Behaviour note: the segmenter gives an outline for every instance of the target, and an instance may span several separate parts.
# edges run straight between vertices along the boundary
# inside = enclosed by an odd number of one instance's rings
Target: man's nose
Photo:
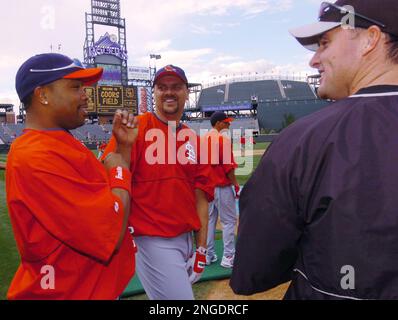
[[[318,68],[320,64],[319,53],[318,49],[313,56],[309,63],[310,67],[318,69]]]

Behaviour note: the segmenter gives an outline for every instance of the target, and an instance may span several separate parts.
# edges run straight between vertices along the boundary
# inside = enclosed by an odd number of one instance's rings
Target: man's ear
[[[363,46],[362,51],[364,56],[375,50],[375,49],[380,42],[381,39],[383,35],[379,27],[374,25],[374,26],[369,27],[362,35],[364,37],[363,40]]]
[[[48,105],[49,103],[47,97],[47,91],[45,87],[36,87],[34,91],[34,96],[37,97],[38,101],[42,104],[44,105]]]

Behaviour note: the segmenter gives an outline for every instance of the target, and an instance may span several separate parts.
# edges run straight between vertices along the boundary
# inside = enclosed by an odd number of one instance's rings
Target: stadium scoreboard
[[[123,107],[123,87],[119,86],[97,86],[98,106],[98,113],[110,113],[113,111]]]
[[[136,115],[138,113],[137,92],[137,87],[109,86],[98,86],[96,87],[86,87],[85,92],[88,98],[88,112],[92,114],[105,115],[111,115],[115,113],[117,109],[127,109]]]

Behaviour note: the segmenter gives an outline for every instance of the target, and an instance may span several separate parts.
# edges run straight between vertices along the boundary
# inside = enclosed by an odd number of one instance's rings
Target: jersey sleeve
[[[88,165],[95,164],[95,157],[92,162],[70,157],[66,158],[61,153],[52,152],[31,154],[28,160],[14,161],[15,165],[11,166],[10,173],[12,177],[8,188],[13,190],[13,196],[9,198],[10,207],[17,212],[23,212],[28,211],[41,226],[56,239],[77,251],[105,262],[109,261],[113,254],[122,231],[124,209],[121,200],[112,193],[109,184],[105,171],[100,173],[95,171],[103,168],[98,163],[91,168],[92,172],[84,172],[74,161]]]
[[[201,189],[205,194],[209,203],[214,200],[215,181],[213,178],[215,174],[214,168],[211,164],[210,144],[208,136],[201,137],[197,136],[197,141],[199,148],[197,149],[201,152],[198,153],[198,164],[196,165],[196,169],[194,179],[194,189]],[[200,147],[201,144],[209,144],[209,149],[205,148],[202,150]]]
[[[250,179],[243,189],[240,198],[240,220],[233,273],[231,278],[230,285],[235,293],[248,295],[268,290],[291,279],[292,271],[297,259],[298,253],[297,245],[302,233],[303,223],[298,213],[298,206],[295,200],[298,196],[298,189],[295,181],[291,177],[291,171],[295,163],[291,150],[293,146],[285,147],[276,143],[271,146]]]
[[[108,155],[116,150],[116,140],[113,135],[105,148],[104,149],[104,153],[102,155],[100,159],[100,161],[104,161],[105,159]]]
[[[214,176],[214,172],[212,166],[208,164],[198,164],[197,167],[195,179],[195,183],[194,188],[202,190],[205,194],[208,201],[209,202],[213,201],[214,197],[215,183],[212,178]]]
[[[233,145],[231,140],[221,135],[220,138],[220,152],[219,150],[220,156],[220,163],[222,166],[224,173],[227,174],[232,170],[233,170],[239,167],[238,166],[235,161],[233,151]]]

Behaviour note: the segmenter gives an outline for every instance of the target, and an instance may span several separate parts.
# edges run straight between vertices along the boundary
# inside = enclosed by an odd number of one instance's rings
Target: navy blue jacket
[[[240,222],[234,267],[230,284],[235,293],[248,295],[267,290],[287,281],[292,281],[285,299],[398,299],[398,86],[376,86],[361,90],[356,95],[339,101],[320,111],[298,121],[282,132],[269,148],[255,172],[242,191],[240,206]],[[345,284],[348,273],[351,277],[349,289]]]

